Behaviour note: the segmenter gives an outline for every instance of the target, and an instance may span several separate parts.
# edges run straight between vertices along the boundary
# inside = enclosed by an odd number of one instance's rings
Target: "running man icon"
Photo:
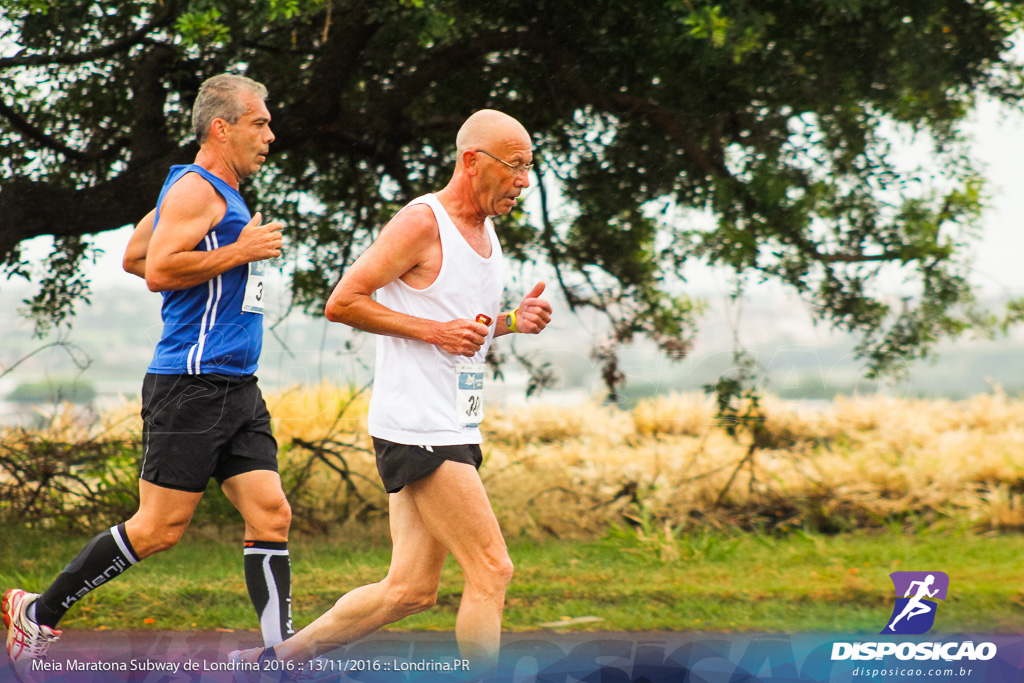
[[[896,633],[901,634],[922,634],[930,630],[934,622],[937,603],[927,598],[945,600],[950,578],[943,572],[932,571],[930,572],[893,572],[891,576],[897,596],[902,594],[902,598],[898,597],[890,620],[882,634]]]

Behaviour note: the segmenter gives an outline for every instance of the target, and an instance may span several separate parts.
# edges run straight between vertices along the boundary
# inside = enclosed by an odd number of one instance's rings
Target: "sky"
[[[1024,254],[1024,112],[1007,110],[989,103],[980,107],[967,129],[977,141],[974,152],[986,166],[985,172],[992,198],[991,208],[985,213],[983,235],[977,249],[973,281],[985,290],[1024,296],[1024,269],[1019,265]]]

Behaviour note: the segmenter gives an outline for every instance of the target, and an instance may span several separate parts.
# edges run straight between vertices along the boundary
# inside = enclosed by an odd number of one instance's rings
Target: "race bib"
[[[456,409],[459,426],[473,428],[479,426],[483,419],[483,392],[485,364],[456,364],[457,389],[456,400]]]
[[[264,282],[267,269],[266,262],[262,261],[250,262],[248,265],[248,275],[245,288],[241,311],[249,313],[253,313],[264,314]]]

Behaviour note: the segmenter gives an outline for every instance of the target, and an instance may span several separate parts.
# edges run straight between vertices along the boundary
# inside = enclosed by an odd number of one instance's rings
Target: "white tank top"
[[[452,355],[429,343],[384,335],[377,336],[374,386],[369,408],[368,427],[372,436],[403,444],[433,446],[482,443],[479,427],[461,425],[457,409],[457,364],[483,364],[496,327],[494,322],[481,349],[472,358]],[[442,322],[458,319],[474,320],[481,313],[497,320],[504,286],[504,266],[501,248],[490,220],[486,219],[485,228],[491,247],[490,257],[484,258],[467,243],[435,196],[429,193],[412,201],[406,207],[424,203],[431,208],[438,225],[442,251],[442,264],[436,280],[425,289],[415,289],[399,279],[377,290],[376,301],[389,309],[417,317]]]

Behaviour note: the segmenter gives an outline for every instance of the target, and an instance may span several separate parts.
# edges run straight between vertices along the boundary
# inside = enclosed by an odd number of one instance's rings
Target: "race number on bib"
[[[264,314],[264,283],[267,267],[265,262],[260,261],[248,263],[248,273],[241,310],[244,312]]]
[[[479,426],[483,419],[483,392],[485,364],[456,364],[457,388],[456,409],[459,426],[473,428]]]

